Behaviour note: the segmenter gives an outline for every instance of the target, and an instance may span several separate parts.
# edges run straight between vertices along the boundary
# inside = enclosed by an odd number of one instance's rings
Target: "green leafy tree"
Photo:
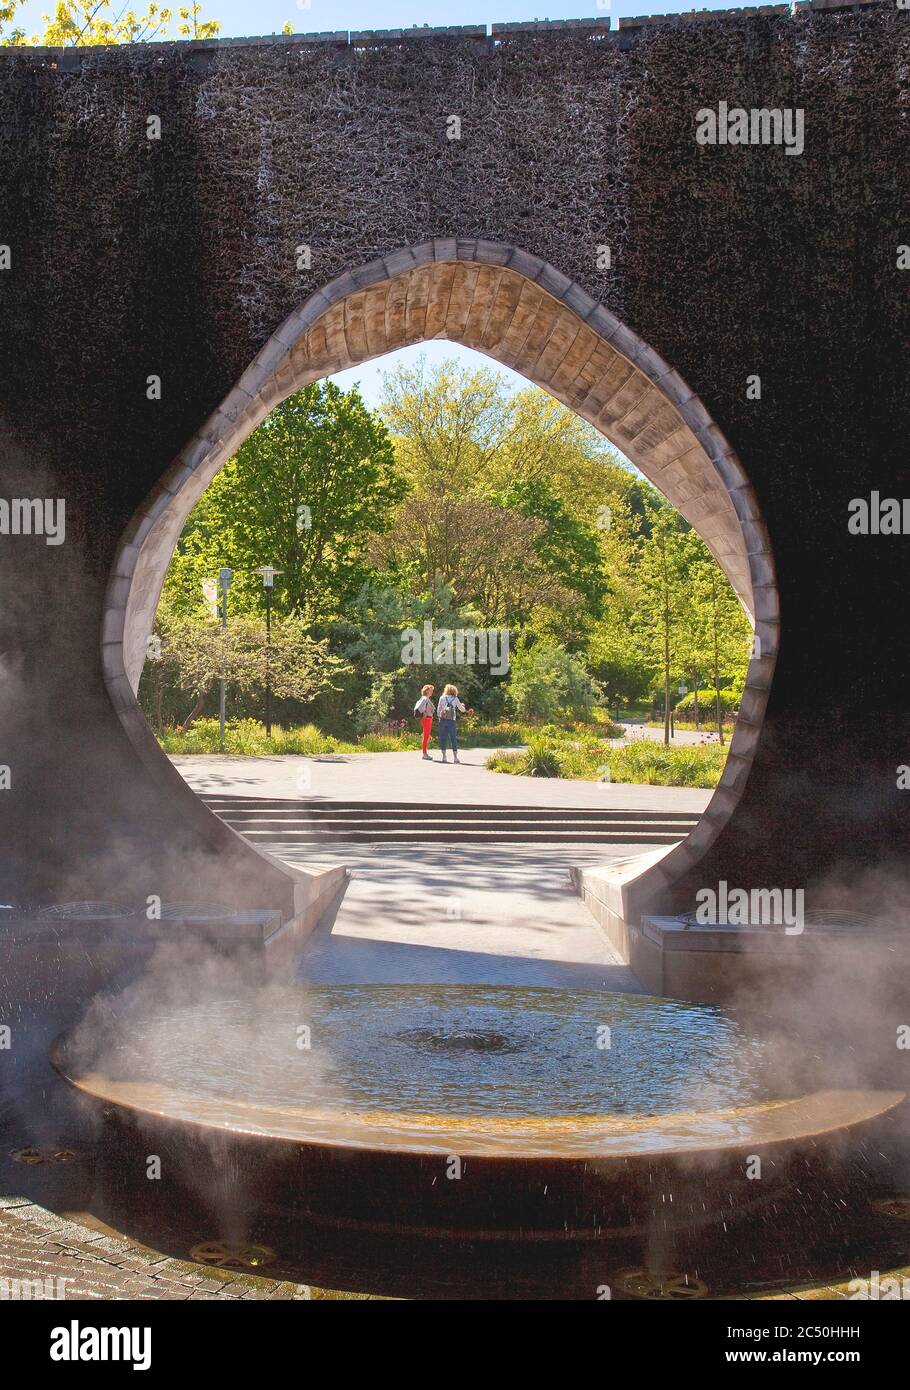
[[[442,629],[454,630],[481,626],[477,611],[457,607],[450,590],[443,586],[431,594],[417,595],[376,578],[365,586],[349,609],[347,638],[339,643],[344,658],[365,675],[370,687],[355,710],[355,723],[362,732],[394,715],[409,717],[421,687],[429,682],[439,691],[448,682],[455,683],[469,704],[481,703],[489,683],[489,671],[481,666],[457,665],[423,649],[423,662],[403,661],[406,645],[404,635],[410,630],[423,634],[427,622],[435,633]]]
[[[629,484],[630,474],[603,436],[566,407],[536,387],[512,393],[503,375],[486,367],[467,369],[453,357],[432,369],[423,355],[414,364],[402,364],[384,376],[385,397],[382,413],[416,494],[436,498],[491,494],[517,485],[544,483],[574,516],[587,521]]]
[[[0,6],[0,34],[5,45],[42,45],[52,47],[106,46],[159,41],[170,36],[170,27],[175,19],[175,11],[158,5],[152,0],[138,10],[106,0],[57,0],[53,13],[41,15],[44,28],[41,34],[27,38],[21,25],[7,32],[7,26],[12,23],[20,7],[20,0],[6,0]],[[220,31],[220,22],[202,18],[202,4],[194,3],[177,7],[175,30],[178,37],[198,39],[215,37]]]
[[[484,624],[513,624],[525,621],[537,605],[544,604],[567,609],[573,600],[559,576],[550,569],[536,547],[546,533],[545,522],[479,496],[437,498],[425,494],[409,497],[399,509],[388,532],[372,541],[369,553],[376,569],[395,575],[400,583],[420,596],[449,589],[458,608],[474,608]]]
[[[514,392],[507,402],[506,430],[500,446],[491,458],[487,477],[492,488],[504,488],[516,483],[524,485],[544,484],[576,518],[589,523],[603,507],[625,492],[633,477],[618,454],[602,435],[573,411],[536,386],[528,386],[525,390]]]
[[[529,647],[520,648],[513,654],[511,671],[507,687],[507,699],[519,719],[552,721],[560,717],[570,717],[574,719],[590,719],[599,700],[599,693],[595,683],[580,658],[555,644],[541,642]]]
[[[706,672],[713,686],[714,711],[719,742],[724,743],[722,686],[732,686],[738,698],[744,684],[751,645],[752,631],[737,596],[703,542],[696,536],[690,546],[688,577],[694,613],[694,633],[689,640],[699,654],[700,669]]]
[[[490,466],[508,433],[508,392],[502,377],[485,368],[468,371],[452,358],[431,369],[422,354],[412,366],[401,362],[395,370],[384,375],[384,401],[380,411],[393,438],[401,462],[417,495],[438,500],[449,497],[461,498],[485,491]]]
[[[338,688],[338,681],[349,669],[344,661],[330,651],[328,638],[314,639],[299,619],[292,617],[273,621],[269,643],[264,621],[256,617],[241,616],[228,623],[227,628],[216,622],[203,623],[181,616],[165,605],[156,616],[156,634],[160,643],[160,656],[150,664],[156,723],[160,726],[160,705],[162,684],[169,679],[195,703],[181,725],[186,729],[201,712],[210,691],[221,678],[241,692],[248,693],[264,690],[267,678],[276,697],[308,703],[326,691]]]
[[[685,522],[667,503],[650,507],[648,518],[649,534],[642,544],[639,570],[641,586],[636,626],[643,651],[659,672],[663,690],[664,724],[664,741],[669,744],[671,737],[672,683],[681,673],[682,619],[686,601]]]
[[[596,530],[574,516],[548,483],[541,479],[526,479],[492,496],[499,505],[516,511],[541,523],[542,528],[531,544],[546,572],[557,579],[566,590],[581,598],[589,615],[596,617],[602,616],[604,599],[609,589],[600,538]]]
[[[339,614],[367,578],[366,541],[392,524],[395,507],[407,493],[407,483],[397,467],[392,444],[381,422],[368,410],[356,389],[346,393],[328,381],[306,387],[276,407],[219,473],[190,516],[168,576],[166,591],[173,604],[184,612],[202,612],[202,584],[225,564],[236,572],[229,595],[232,611],[246,613],[262,611],[262,582],[256,571],[267,562],[281,571],[273,591],[277,611],[318,622]]]
[[[703,593],[695,583],[695,575],[703,566],[716,572],[720,583],[725,583],[717,565],[707,548],[693,529],[681,535],[682,563],[685,574],[684,601],[681,607],[676,642],[676,654],[678,670],[693,695],[692,706],[696,728],[700,726],[705,703],[700,697],[700,692],[711,684],[712,665],[707,617]]]

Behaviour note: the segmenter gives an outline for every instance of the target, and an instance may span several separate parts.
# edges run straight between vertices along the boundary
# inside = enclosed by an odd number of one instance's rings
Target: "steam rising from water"
[[[771,1047],[755,1028],[716,1008],[642,996],[583,991],[451,985],[243,986],[227,961],[188,991],[185,975],[174,978],[166,994],[149,986],[160,968],[119,1001],[96,1001],[71,1041],[67,1054],[75,1067],[123,1084],[164,1088],[179,1113],[183,1096],[193,1114],[218,1122],[221,1101],[268,1107],[469,1116],[655,1116],[681,1111],[715,1111],[779,1096]]]

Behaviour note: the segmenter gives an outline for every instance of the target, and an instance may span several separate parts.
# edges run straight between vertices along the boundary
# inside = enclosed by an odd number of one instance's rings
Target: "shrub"
[[[354,725],[358,734],[379,732],[388,719],[393,697],[393,674],[377,674],[372,684],[369,694],[358,703],[354,713]]]
[[[553,775],[586,780],[608,780],[612,782],[711,788],[717,785],[724,767],[727,750],[716,744],[669,746],[650,740],[639,740],[615,747],[606,744],[560,745],[558,750],[544,750],[559,770],[536,775]],[[527,754],[514,753],[496,754],[485,765],[495,771],[528,775],[531,765],[530,747]]]
[[[731,689],[720,689],[720,701],[722,711],[726,714],[735,712],[738,708],[741,700],[741,692]],[[706,712],[709,716],[716,708],[716,691],[712,688],[699,690],[698,697],[699,710],[702,714]],[[694,710],[695,700],[695,691],[690,691],[678,701],[675,707],[676,711],[685,711]]]
[[[523,750],[514,752],[498,752],[487,758],[485,765],[488,769],[499,772],[519,775],[523,772],[526,760],[526,754]]]
[[[539,644],[529,650],[520,650],[515,653],[507,689],[508,698],[519,719],[539,719],[551,722],[560,716],[570,716],[574,718],[590,718],[599,696],[596,685],[581,660],[557,646]]]
[[[491,770],[519,775],[543,777],[559,777],[564,775],[560,754],[542,738],[530,739],[527,750],[492,754],[486,761],[485,766]]]
[[[559,755],[556,750],[543,739],[533,739],[529,743],[524,759],[523,774],[532,776],[553,778],[563,776]]]

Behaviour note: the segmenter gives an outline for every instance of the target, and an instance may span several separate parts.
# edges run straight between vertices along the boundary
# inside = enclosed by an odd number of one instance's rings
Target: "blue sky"
[[[256,0],[202,0],[204,17],[220,20],[224,37],[255,36],[279,31],[290,20],[295,32],[397,28],[426,24],[436,26],[551,19],[586,18],[609,15],[615,23],[619,17],[647,13],[676,13],[694,8],[691,0],[662,0],[656,4],[647,4],[640,0],[613,0],[599,7],[596,0],[522,0],[461,0],[455,5],[436,0],[365,0]],[[55,0],[28,0],[16,17],[30,35],[40,31],[42,14],[52,13]],[[696,6],[703,9],[725,9],[730,0],[709,0]],[[142,0],[130,0],[130,7],[141,13]],[[180,0],[162,0],[176,12]],[[123,0],[111,0],[111,10],[118,11]]]

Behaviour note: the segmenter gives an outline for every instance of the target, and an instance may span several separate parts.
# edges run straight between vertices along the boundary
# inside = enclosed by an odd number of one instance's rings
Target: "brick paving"
[[[326,1291],[312,1289],[307,1285],[269,1279],[178,1261],[126,1238],[108,1235],[59,1216],[23,1197],[0,1195],[0,1275],[0,1290],[10,1287],[13,1281],[55,1281],[47,1287],[57,1292],[61,1287],[56,1281],[66,1279],[61,1292],[66,1299],[89,1300],[304,1300],[326,1296]]]
[[[174,1300],[191,1301],[370,1299],[378,1296],[327,1290],[285,1280],[276,1280],[179,1261],[127,1238],[106,1234],[55,1214],[22,1196],[0,1196],[0,1301],[16,1295],[5,1291],[13,1281],[40,1281],[46,1290],[43,1296],[79,1300]],[[741,1293],[706,1294],[709,1300],[736,1301],[769,1301],[838,1300],[856,1297],[848,1279],[788,1283],[783,1282]],[[880,1277],[910,1281],[910,1266],[891,1267],[886,1258]],[[67,1280],[61,1291],[57,1280]]]

